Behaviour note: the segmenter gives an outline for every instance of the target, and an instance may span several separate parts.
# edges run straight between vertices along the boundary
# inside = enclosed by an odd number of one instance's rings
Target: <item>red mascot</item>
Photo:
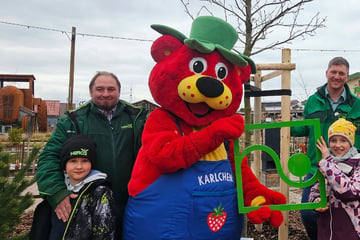
[[[161,107],[151,113],[146,123],[142,138],[143,145],[138,155],[129,185],[130,197],[125,211],[124,228],[124,239],[148,240],[171,239],[217,239],[240,239],[243,222],[243,215],[238,213],[237,196],[232,156],[226,148],[228,142],[240,137],[244,129],[244,118],[236,113],[243,95],[243,84],[250,78],[250,73],[256,71],[255,63],[249,58],[231,51],[238,38],[236,30],[224,20],[210,16],[202,16],[194,20],[189,38],[176,30],[163,25],[151,25],[154,29],[163,35],[154,42],[151,49],[151,54],[156,63],[150,74],[149,85],[153,98]],[[282,194],[273,191],[260,184],[244,160],[242,166],[244,201],[246,206],[283,204],[287,201]],[[248,214],[249,221],[260,224],[269,219],[271,224],[277,228],[282,222],[283,217],[280,211],[271,211],[269,207],[265,206]]]

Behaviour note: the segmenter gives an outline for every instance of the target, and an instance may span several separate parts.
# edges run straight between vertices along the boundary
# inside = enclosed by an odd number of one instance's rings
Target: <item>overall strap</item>
[[[177,126],[180,132],[180,135],[183,136],[184,134],[183,129],[182,131],[180,124],[178,116],[177,118],[173,113],[172,115],[174,116],[176,123]]]
[[[73,122],[74,123],[76,128],[77,134],[80,134],[80,128],[78,122],[76,118],[78,117],[78,115],[76,111],[72,112],[69,112],[68,117],[69,115],[69,117]]]
[[[83,111],[84,108],[86,112],[86,117],[88,117],[90,111],[91,105],[88,103],[82,105],[75,110],[71,110],[67,112],[69,113],[67,114],[70,119],[74,124],[76,129],[77,134],[78,134],[82,133],[80,129],[80,127],[79,123],[77,119],[79,115],[78,112],[79,111]],[[86,133],[84,132],[83,132],[84,134]]]

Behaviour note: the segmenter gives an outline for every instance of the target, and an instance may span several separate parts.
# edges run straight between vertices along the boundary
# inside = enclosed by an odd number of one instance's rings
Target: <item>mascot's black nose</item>
[[[224,91],[224,87],[222,82],[217,79],[210,77],[202,77],[198,79],[196,83],[196,86],[198,89],[204,96],[209,97],[211,98],[220,96]]]

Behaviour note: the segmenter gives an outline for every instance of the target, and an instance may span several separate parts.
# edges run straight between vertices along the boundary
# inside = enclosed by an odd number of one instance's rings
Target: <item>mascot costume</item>
[[[210,16],[201,16],[194,20],[189,38],[175,29],[162,25],[152,25],[151,27],[162,35],[152,45],[151,54],[156,63],[151,72],[149,79],[149,85],[153,98],[161,107],[151,112],[146,123],[142,137],[143,145],[139,152],[128,187],[130,197],[125,211],[124,228],[124,240],[134,239],[138,240],[149,239],[208,239],[240,239],[243,225],[243,215],[238,213],[238,205],[234,171],[232,140],[240,137],[244,129],[244,118],[236,113],[243,95],[243,85],[249,78],[251,73],[256,71],[255,65],[249,57],[231,51],[238,38],[236,30],[224,20]],[[245,161],[242,167],[244,202],[246,206],[255,206],[287,203],[284,196],[261,185]],[[280,211],[272,211],[269,207],[265,206],[246,214],[252,223],[262,223],[267,219],[276,228],[282,223],[283,217]]]

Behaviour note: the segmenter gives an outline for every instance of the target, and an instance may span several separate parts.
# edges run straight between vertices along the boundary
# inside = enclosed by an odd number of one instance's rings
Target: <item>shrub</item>
[[[22,141],[22,136],[23,130],[20,128],[13,128],[8,131],[8,139],[13,145],[20,144]]]
[[[0,152],[0,239],[9,239],[8,236],[12,232],[14,227],[20,222],[20,216],[26,209],[30,207],[33,202],[33,197],[30,193],[22,194],[24,190],[35,182],[35,178],[33,177],[29,179],[25,178],[26,174],[30,167],[32,163],[36,158],[39,152],[40,148],[33,148],[33,149],[29,157],[25,162],[22,168],[18,171],[16,171],[13,178],[8,177],[10,172],[8,164],[10,160],[10,153]]]

